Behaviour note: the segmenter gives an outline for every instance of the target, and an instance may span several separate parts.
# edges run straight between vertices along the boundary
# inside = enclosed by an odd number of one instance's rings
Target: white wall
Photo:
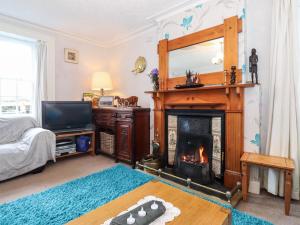
[[[50,56],[53,61],[53,74],[54,74],[50,82],[56,82],[53,86],[53,95],[55,95],[55,100],[81,100],[82,93],[85,91],[90,91],[90,77],[91,73],[101,70],[107,70],[107,54],[108,50],[79,39],[40,27],[28,23],[4,16],[0,16],[0,31],[10,32],[29,37],[43,40],[52,44],[48,46],[48,50],[52,53]],[[77,64],[66,63],[64,60],[64,48],[71,48],[79,51],[79,63]]]
[[[55,62],[56,80],[56,100],[81,100],[82,94],[84,92],[90,92],[90,77],[93,72],[100,71],[107,71],[107,66],[108,50],[91,44],[62,36],[56,35],[55,38],[56,42],[55,47],[56,64]],[[64,60],[64,48],[68,48],[75,49],[79,52],[79,64],[66,63]]]
[[[156,29],[151,29],[144,33],[138,37],[120,45],[114,47],[110,49],[109,66],[109,71],[113,79],[113,85],[114,89],[112,94],[127,97],[134,95],[139,97],[139,105],[145,107],[150,107],[150,104],[152,104],[152,99],[150,95],[143,93],[148,90],[152,90],[152,85],[150,79],[147,75],[149,71],[158,65],[157,45],[156,34]],[[147,61],[147,65],[146,69],[143,73],[135,74],[134,72],[130,72],[134,69],[134,64],[138,56],[144,56]]]
[[[264,105],[264,106],[268,104],[268,85],[265,81],[270,80],[268,79],[269,73],[270,47],[271,33],[271,16],[272,4],[273,0],[247,0],[246,4],[247,10],[247,24],[246,28],[247,38],[246,40],[247,44],[247,51],[249,55],[252,48],[256,48],[258,56],[259,56],[258,69],[259,82],[261,83],[261,88],[260,105]],[[261,107],[260,118],[261,128],[260,132],[261,138],[261,149],[263,153],[265,148],[267,127],[266,127],[268,115],[268,112],[266,111],[266,107]]]

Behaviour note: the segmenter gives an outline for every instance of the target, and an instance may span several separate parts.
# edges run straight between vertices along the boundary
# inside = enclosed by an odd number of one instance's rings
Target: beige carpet
[[[36,174],[30,174],[22,176],[6,181],[0,183],[0,203],[14,200],[55,186],[66,182],[115,165],[114,160],[101,156],[96,156],[94,157],[88,155],[84,156],[65,159],[57,162],[58,163],[48,165],[42,173]],[[248,202],[240,202],[237,208],[240,210],[248,212],[256,216],[267,220],[279,225],[300,225],[300,203],[295,201],[292,202],[291,212],[291,216],[288,217],[284,215],[284,202],[282,198],[272,196],[266,193],[259,195],[254,195],[250,194]]]

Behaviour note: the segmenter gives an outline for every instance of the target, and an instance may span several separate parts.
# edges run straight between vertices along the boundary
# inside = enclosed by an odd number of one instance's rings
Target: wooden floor
[[[2,182],[0,182],[0,203],[11,201],[55,186],[66,182],[112,166],[115,165],[114,161],[108,158],[101,156],[97,156],[93,157],[89,155],[71,158],[60,161],[54,164],[48,165],[42,173],[38,174],[30,174]],[[247,212],[253,215],[267,220],[277,225],[300,225],[300,201],[292,201],[290,216],[285,216],[283,212],[284,203],[283,199],[264,192],[260,195],[249,194],[248,202],[240,202],[237,209]]]

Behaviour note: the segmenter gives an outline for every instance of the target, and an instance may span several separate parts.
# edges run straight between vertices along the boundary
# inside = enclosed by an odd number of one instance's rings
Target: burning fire
[[[182,161],[193,163],[208,163],[208,157],[205,151],[205,150],[204,146],[200,146],[200,148],[196,151],[195,151],[194,155],[183,155],[181,158]]]
[[[207,163],[208,161],[207,155],[205,154],[204,147],[202,146],[200,146],[199,151],[199,159],[200,163]]]

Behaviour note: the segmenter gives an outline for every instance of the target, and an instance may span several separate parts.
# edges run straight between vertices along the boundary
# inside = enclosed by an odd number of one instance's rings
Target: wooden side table
[[[284,170],[285,178],[285,192],[284,196],[285,200],[285,215],[289,215],[291,199],[292,181],[292,173],[295,167],[294,164],[293,160],[286,158],[282,157],[262,155],[254,153],[250,153],[246,152],[242,155],[241,159],[242,167],[242,188],[243,200],[247,200],[248,187],[249,181],[249,169],[248,165],[252,164],[253,165],[268,167],[277,169]]]

